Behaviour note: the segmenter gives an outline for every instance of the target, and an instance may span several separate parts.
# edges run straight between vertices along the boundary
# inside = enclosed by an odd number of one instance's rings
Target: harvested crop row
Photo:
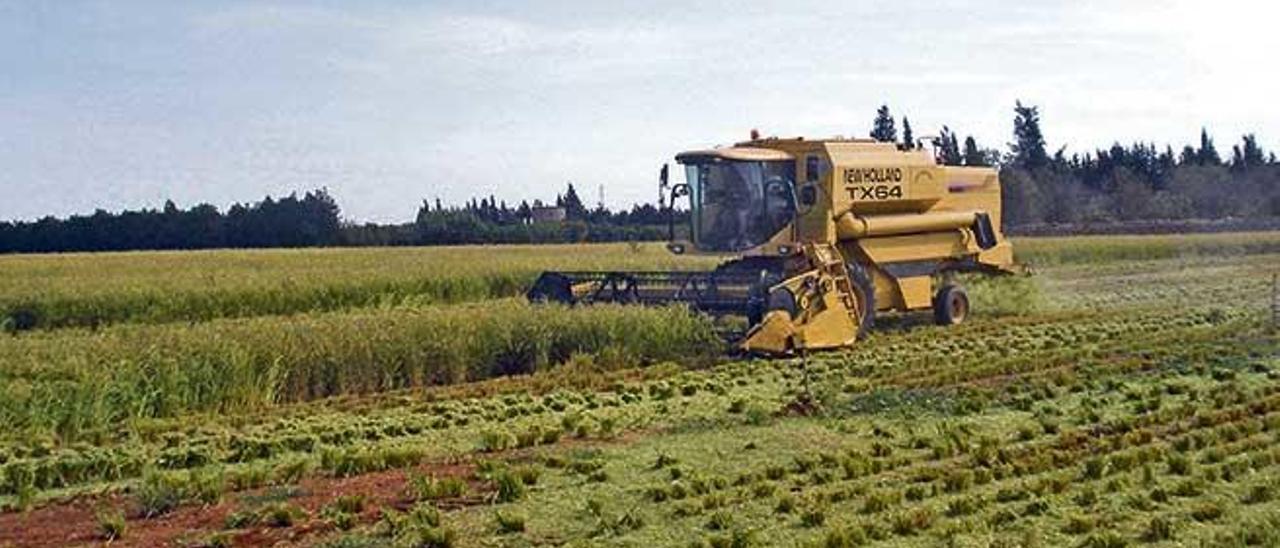
[[[600,424],[600,429],[640,429],[675,418],[665,410],[667,401],[679,401],[683,411],[714,410],[714,415],[744,413],[749,400],[753,409],[783,397],[785,391],[798,388],[797,366],[783,362],[759,361],[721,366],[709,371],[693,371],[641,384],[618,384],[603,394],[562,392],[537,397],[521,394],[470,400],[425,401],[405,394],[399,407],[371,415],[365,412],[327,412],[318,415],[283,418],[257,425],[215,429],[211,423],[200,432],[181,432],[175,427],[129,440],[125,446],[76,449],[72,447],[53,451],[15,446],[11,452],[12,466],[31,467],[34,486],[39,489],[63,488],[96,481],[112,481],[133,477],[148,467],[184,469],[215,464],[251,464],[331,450],[364,454],[370,450],[400,452],[409,447],[440,449],[469,447],[480,434],[509,433],[521,448],[533,445],[550,434],[567,436],[585,426]],[[1203,353],[1197,346],[1187,344],[1169,349],[1180,359]],[[1239,341],[1215,354],[1221,358],[1240,359]],[[837,369],[823,371],[835,383],[845,376]],[[994,386],[986,399],[1008,391]],[[4,450],[0,448],[0,477],[5,467]],[[1105,355],[1095,359],[1110,361]],[[0,484],[0,495],[7,494]]]
[[[1174,312],[1162,309],[1159,314],[1115,314],[1107,320],[1068,314],[961,326],[937,332],[935,337],[885,337],[842,354],[821,359],[858,375],[875,378],[878,383],[888,382],[924,386],[950,383],[959,378],[979,379],[1031,369],[1044,371],[1047,359],[1065,363],[1110,349],[1121,349],[1148,338],[1168,338],[1176,334],[1233,332],[1231,325],[1245,325],[1251,321],[1250,316],[1235,312],[1191,311]]]
[[[591,538],[603,543],[612,537],[596,536],[593,516],[580,518],[583,495],[603,500],[607,512],[627,511],[644,524],[623,538],[639,543],[664,544],[692,537],[718,543],[731,533],[755,530],[755,545],[790,545],[822,540],[823,528],[857,527],[874,538],[932,546],[957,534],[980,546],[984,535],[1008,533],[1006,526],[1029,528],[1051,545],[1073,545],[1082,540],[1062,536],[1063,522],[1076,511],[1098,511],[1099,523],[1124,523],[1123,538],[1137,538],[1148,517],[1121,506],[1157,487],[1174,494],[1172,502],[1155,502],[1155,512],[1178,514],[1187,503],[1208,504],[1220,497],[1239,500],[1264,475],[1276,476],[1276,388],[1271,370],[1247,355],[1252,342],[1237,341],[1247,357],[1227,363],[1201,363],[1192,356],[1185,368],[1173,363],[1140,375],[1099,369],[1097,378],[1079,378],[1049,394],[1034,394],[1031,407],[1024,409],[1018,381],[1005,385],[995,404],[956,412],[918,408],[841,413],[843,396],[834,396],[835,415],[816,420],[782,417],[765,423],[704,421],[672,429],[672,435],[613,449],[595,457],[609,479],[603,487],[566,478],[513,510],[529,512],[527,539],[565,531],[565,540]],[[489,516],[477,509],[452,518],[461,526],[483,526]],[[932,520],[911,528],[899,518],[918,512],[932,512]],[[1140,484],[1148,466],[1157,474],[1156,484]],[[1115,484],[1130,492],[1108,496]],[[1181,467],[1184,459],[1193,462],[1189,476]],[[1029,410],[1047,421],[1041,429]],[[1195,489],[1202,489],[1204,496],[1181,495]],[[1076,505],[1074,499],[1102,502]],[[1153,399],[1163,403],[1152,412]]]

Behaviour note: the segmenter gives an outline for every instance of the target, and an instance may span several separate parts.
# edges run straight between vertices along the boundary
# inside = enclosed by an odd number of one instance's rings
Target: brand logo
[[[902,182],[903,177],[903,168],[891,167],[885,168],[849,168],[844,170],[844,183],[849,184]]]

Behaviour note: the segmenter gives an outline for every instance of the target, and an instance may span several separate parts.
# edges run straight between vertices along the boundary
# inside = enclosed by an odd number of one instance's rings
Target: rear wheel
[[[948,284],[938,290],[933,299],[933,309],[935,322],[940,325],[955,325],[963,322],[969,314],[970,307],[967,294],[961,286]]]
[[[857,294],[860,321],[858,327],[857,339],[863,340],[874,324],[874,318],[876,309],[874,285],[870,276],[866,270],[861,264],[854,262],[849,262],[846,267],[852,287]]]

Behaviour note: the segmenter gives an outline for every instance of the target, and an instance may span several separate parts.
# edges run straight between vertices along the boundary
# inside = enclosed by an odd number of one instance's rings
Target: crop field
[[[0,540],[0,547],[85,545],[269,546],[976,546],[1280,545],[1280,337],[1272,318],[1273,277],[1280,268],[1280,233],[1241,234],[1017,239],[1014,248],[1033,276],[966,280],[975,314],[961,326],[936,327],[923,315],[885,315],[871,336],[849,350],[770,360],[729,356],[712,321],[678,308],[532,306],[518,297],[541,269],[707,269],[721,259],[670,256],[657,245],[540,246],[0,256]]]

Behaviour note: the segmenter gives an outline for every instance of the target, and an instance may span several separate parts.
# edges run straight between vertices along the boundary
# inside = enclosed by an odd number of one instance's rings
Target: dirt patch
[[[380,519],[382,509],[408,510],[415,502],[409,492],[409,480],[414,473],[437,478],[456,477],[468,482],[467,494],[459,498],[435,500],[437,507],[444,511],[491,503],[496,495],[494,485],[476,477],[476,459],[492,459],[513,463],[530,462],[547,449],[564,450],[585,447],[628,445],[659,430],[641,429],[624,431],[606,440],[598,439],[565,438],[551,445],[456,457],[451,460],[342,478],[319,476],[307,477],[295,484],[225,493],[220,504],[204,506],[182,506],[167,514],[150,518],[143,517],[131,497],[119,493],[81,496],[49,504],[24,513],[0,513],[0,548],[19,547],[39,548],[107,544],[99,532],[97,516],[101,508],[123,511],[127,517],[125,535],[110,542],[111,547],[204,546],[214,534],[224,535],[235,546],[282,546],[312,544],[322,535],[337,532],[333,525],[320,517],[320,510],[344,495],[363,495],[365,508],[357,518],[357,525],[368,525]],[[280,501],[303,510],[308,514],[288,527],[255,526],[241,529],[226,530],[227,516],[242,510],[256,510]]]
[[[141,518],[129,498],[119,495],[103,497],[83,497],[35,509],[25,513],[0,513],[0,547],[32,547],[36,548],[91,545],[105,542],[98,531],[97,516],[99,509],[110,508],[124,511],[128,517],[124,537],[111,542],[111,546],[140,547],[199,545],[223,530],[235,546],[266,546],[294,543],[315,535],[332,531],[334,526],[318,517],[320,510],[343,495],[363,495],[366,505],[357,520],[362,525],[378,520],[383,508],[407,509],[412,503],[406,488],[411,471],[438,477],[460,477],[469,481],[471,495],[465,499],[440,501],[442,507],[453,508],[484,502],[489,486],[474,478],[474,466],[468,462],[425,464],[410,468],[366,474],[349,478],[311,477],[291,486],[262,488],[226,494],[220,504],[207,506],[183,506],[167,514],[151,518]],[[306,511],[308,517],[299,520],[289,527],[254,526],[250,528],[225,531],[226,518],[236,511],[261,508],[271,502],[283,502]]]

